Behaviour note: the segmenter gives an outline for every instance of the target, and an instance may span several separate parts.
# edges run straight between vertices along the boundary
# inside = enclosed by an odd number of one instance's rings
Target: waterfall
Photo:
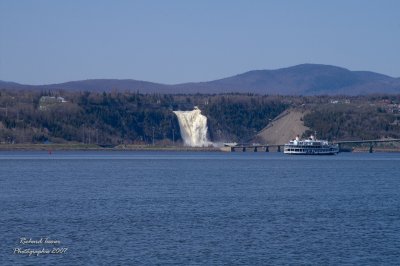
[[[181,137],[183,138],[184,144],[185,146],[198,147],[202,147],[207,146],[212,143],[207,140],[207,117],[201,114],[201,110],[196,107],[191,111],[174,111],[178,119],[179,124],[180,128]]]

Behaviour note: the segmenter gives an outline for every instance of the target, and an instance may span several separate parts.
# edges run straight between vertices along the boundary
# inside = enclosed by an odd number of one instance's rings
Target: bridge
[[[238,144],[234,145],[225,145],[225,147],[229,149],[230,152],[242,151],[243,152],[249,151],[258,152],[258,151],[269,152],[271,147],[272,148],[276,149],[277,152],[281,152],[284,145],[285,144],[270,144],[272,145],[267,144],[263,145],[247,144]],[[341,150],[341,145],[352,144],[364,144],[366,143],[370,145],[369,148],[369,152],[372,153],[374,145],[378,143],[399,142],[400,142],[400,139],[383,139],[379,140],[366,140],[344,141],[334,141],[333,144],[338,144],[339,146],[339,150]]]
[[[253,145],[239,144],[241,145],[231,146],[226,146],[224,147],[228,147],[230,152],[242,151],[243,152],[249,151],[258,152],[258,151],[269,152],[270,150],[270,148],[276,148],[277,153],[278,152],[281,152],[281,147],[285,146],[283,145],[278,144],[274,145]]]
[[[380,143],[395,142],[400,142],[400,139],[383,139],[379,140],[364,140],[346,141],[335,141],[332,143],[340,145],[339,146],[339,151],[341,147],[341,145],[348,144],[364,144],[366,143],[370,145],[369,150],[370,153],[372,153],[374,144]]]

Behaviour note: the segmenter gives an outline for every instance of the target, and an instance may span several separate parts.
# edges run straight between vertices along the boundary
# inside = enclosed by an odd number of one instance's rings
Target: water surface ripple
[[[152,152],[56,152],[51,155],[41,152],[0,152],[0,265],[159,265],[171,264],[192,265],[246,265],[315,264],[400,265],[400,156],[396,154],[342,154],[326,157],[288,156],[276,153],[186,153]],[[30,256],[13,254],[13,249],[20,245],[20,237],[40,238],[45,236],[62,241],[61,246],[68,247],[66,254]]]

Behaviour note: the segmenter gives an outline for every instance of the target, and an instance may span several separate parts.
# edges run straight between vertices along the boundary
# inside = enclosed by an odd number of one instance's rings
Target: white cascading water
[[[207,140],[207,117],[201,114],[201,110],[196,107],[191,111],[174,111],[178,119],[179,124],[180,128],[181,137],[183,138],[184,144],[186,146],[197,147],[201,147],[208,146],[212,143]]]

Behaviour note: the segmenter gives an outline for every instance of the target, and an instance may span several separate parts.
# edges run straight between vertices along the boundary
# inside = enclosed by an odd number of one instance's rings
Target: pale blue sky
[[[316,63],[336,65],[355,70],[369,70],[400,78],[400,1],[378,0],[307,1],[203,0],[194,1],[186,0],[101,1],[13,0],[0,0],[0,80],[13,81],[26,84],[44,84],[95,78],[123,78],[144,80],[165,83],[175,83],[212,80],[256,69],[274,69],[304,63]]]

